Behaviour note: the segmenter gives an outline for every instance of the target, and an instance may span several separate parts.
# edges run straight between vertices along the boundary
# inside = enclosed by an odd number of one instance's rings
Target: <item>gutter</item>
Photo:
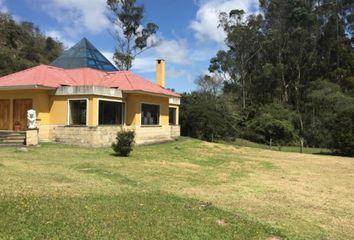
[[[54,87],[48,87],[40,85],[19,85],[17,86],[0,86],[0,90],[31,90],[35,89],[44,90],[50,90],[57,89]]]
[[[142,94],[154,96],[164,97],[173,98],[181,98],[181,96],[177,94],[175,94],[179,96],[170,95],[161,93],[152,93],[147,91],[139,90],[123,90],[123,92],[127,93],[131,93]]]

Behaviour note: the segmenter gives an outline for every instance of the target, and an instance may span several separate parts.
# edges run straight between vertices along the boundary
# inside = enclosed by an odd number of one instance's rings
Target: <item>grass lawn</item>
[[[282,147],[276,146],[272,146],[270,149],[269,145],[262,144],[256,143],[243,139],[237,139],[233,142],[222,142],[226,144],[230,144],[238,146],[248,147],[265,149],[278,151],[289,152],[294,152],[299,153],[300,151],[300,147],[298,146],[280,146]],[[303,153],[312,154],[332,155],[333,155],[331,151],[329,149],[321,148],[314,148],[304,147],[303,149]]]
[[[102,149],[82,148],[50,144],[44,144],[39,148],[30,148],[28,152],[18,152],[13,148],[0,148],[0,239],[264,239],[268,240],[287,239],[354,239],[354,159],[350,158],[271,151],[263,149],[221,144],[213,144],[181,137],[178,141],[157,145],[136,147],[130,158],[114,157],[110,148]]]

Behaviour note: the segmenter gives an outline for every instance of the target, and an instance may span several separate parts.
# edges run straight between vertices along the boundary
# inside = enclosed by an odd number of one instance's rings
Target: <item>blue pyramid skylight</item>
[[[81,39],[76,45],[67,50],[60,56],[49,65],[61,68],[68,69],[84,68],[87,67],[97,69],[103,71],[117,71],[116,67],[99,51],[85,38]]]

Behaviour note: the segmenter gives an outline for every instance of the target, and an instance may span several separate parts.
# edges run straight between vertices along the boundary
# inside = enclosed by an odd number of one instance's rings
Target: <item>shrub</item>
[[[279,120],[272,117],[266,114],[261,114],[263,115],[252,121],[249,126],[255,133],[259,135],[264,137],[265,143],[271,145],[272,143],[280,145],[285,145],[289,143],[294,137],[294,131],[292,126],[290,122],[286,120]]]
[[[259,113],[255,116],[251,120],[247,122],[247,126],[248,140],[254,141],[267,144],[287,145],[295,139],[296,135],[292,121],[294,113],[289,110],[280,104],[273,103],[271,104],[265,105],[259,109]]]
[[[116,139],[118,141],[117,142],[112,144],[112,148],[117,155],[122,156],[128,156],[133,149],[133,147],[135,136],[135,132],[131,130],[123,130],[119,132],[118,131]]]
[[[332,124],[331,132],[332,136],[331,146],[330,146],[333,151],[338,154],[348,156],[354,156],[354,106],[350,109],[345,110],[337,115],[334,120]]]

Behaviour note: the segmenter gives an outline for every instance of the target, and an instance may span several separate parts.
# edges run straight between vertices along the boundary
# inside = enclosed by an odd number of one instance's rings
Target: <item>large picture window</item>
[[[159,125],[160,117],[160,106],[158,105],[146,104],[142,104],[141,107],[141,124],[144,125]]]
[[[87,123],[87,100],[69,100],[69,106],[70,110],[69,119],[69,124],[72,125],[86,125]]]
[[[100,100],[99,103],[99,124],[102,125],[122,125],[124,121],[124,103],[119,102],[107,101]]]
[[[172,125],[176,125],[177,123],[176,118],[177,114],[175,113],[177,113],[176,108],[170,107],[169,110],[169,124]]]

